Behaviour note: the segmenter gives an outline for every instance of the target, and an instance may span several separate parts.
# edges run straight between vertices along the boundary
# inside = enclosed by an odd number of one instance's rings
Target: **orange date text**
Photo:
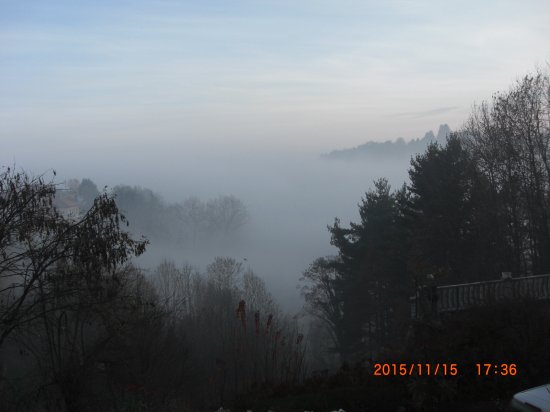
[[[458,365],[455,363],[374,363],[373,376],[454,376],[458,375]]]

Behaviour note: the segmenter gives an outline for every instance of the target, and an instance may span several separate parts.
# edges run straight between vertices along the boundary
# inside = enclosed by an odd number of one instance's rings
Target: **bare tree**
[[[232,290],[237,290],[239,287],[240,280],[243,270],[242,263],[239,262],[232,258],[226,257],[216,257],[212,263],[208,265],[206,270],[208,281],[212,283],[217,289]]]
[[[206,207],[200,199],[196,197],[190,197],[183,202],[178,209],[180,220],[183,224],[184,230],[189,233],[192,243],[196,244],[205,228],[206,224]]]
[[[219,232],[225,235],[236,232],[238,230],[249,220],[249,214],[243,202],[234,196],[230,195],[228,196],[221,196],[215,199],[208,201],[206,205],[206,211],[210,227],[213,232]]]
[[[14,330],[32,321],[49,309],[46,300],[58,300],[60,292],[65,295],[78,292],[79,285],[96,283],[106,276],[114,278],[117,268],[131,256],[141,254],[145,249],[146,241],[134,241],[119,225],[127,222],[119,212],[113,197],[103,194],[97,197],[92,208],[79,220],[66,220],[52,207],[57,186],[51,181],[46,182],[43,176],[29,177],[25,172],[16,172],[6,167],[0,174],[0,347]],[[65,268],[78,267],[77,274]],[[67,286],[60,289],[59,285]],[[77,275],[79,283],[75,282]]]
[[[548,212],[550,204],[550,105],[549,101],[550,77],[549,72],[539,71],[517,81],[509,91],[495,94],[491,103],[484,103],[475,108],[462,133],[470,151],[480,170],[488,179],[492,196],[492,207],[500,218],[499,227],[502,232],[501,238],[509,244],[509,253],[503,253],[502,258],[507,261],[512,271],[541,273],[550,269],[550,216]]]
[[[319,319],[325,326],[334,345],[338,348],[344,346],[344,338],[342,334],[343,327],[343,303],[338,293],[338,283],[339,275],[330,258],[317,258],[303,274],[300,280],[303,284],[301,291],[306,303],[306,310],[312,315]]]

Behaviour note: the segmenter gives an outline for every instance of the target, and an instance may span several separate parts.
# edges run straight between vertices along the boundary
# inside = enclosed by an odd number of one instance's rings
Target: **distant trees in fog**
[[[81,199],[82,207],[86,210],[92,207],[93,203],[95,199],[100,193],[95,183],[90,179],[84,178],[79,184],[76,190],[80,199]]]
[[[116,198],[117,204],[126,218],[131,222],[130,230],[137,235],[142,234],[151,239],[187,245],[198,245],[233,236],[249,221],[250,215],[244,203],[234,195],[221,195],[215,198],[205,201],[192,196],[179,203],[167,203],[160,195],[149,189],[135,186],[120,185],[113,187],[112,192]],[[80,181],[73,179],[66,182],[67,189],[62,192],[58,192],[57,197],[61,199],[69,199],[71,203],[78,203],[82,212],[87,211],[93,204],[94,199],[99,195],[100,191],[92,180],[85,178]]]
[[[429,144],[434,143],[444,144],[447,138],[451,134],[451,130],[447,124],[441,124],[436,135],[433,131],[429,131],[421,138],[413,139],[406,142],[403,138],[399,138],[393,141],[388,140],[384,142],[370,141],[366,143],[350,149],[335,150],[321,157],[332,160],[355,161],[364,161],[390,157],[404,160],[424,151]]]
[[[167,204],[160,196],[149,189],[121,185],[115,187],[113,191],[121,208],[132,222],[134,233],[142,232],[152,238],[179,243],[195,245],[236,234],[246,223],[249,218],[249,214],[243,202],[234,196],[230,195],[223,195],[205,202],[195,197],[191,197],[182,202]]]
[[[237,233],[248,221],[250,216],[244,203],[233,195],[225,195],[204,202],[196,197],[191,197],[180,203],[173,206],[173,212],[181,225],[180,240],[184,242],[190,242],[194,244],[202,242],[211,238],[221,236],[225,237]]]

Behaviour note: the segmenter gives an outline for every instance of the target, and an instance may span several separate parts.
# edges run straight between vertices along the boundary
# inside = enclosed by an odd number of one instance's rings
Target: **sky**
[[[507,1],[345,0],[212,0],[190,1],[180,0],[0,1],[0,134],[2,163],[28,161],[44,155],[112,152],[127,147],[143,147],[145,151],[179,148],[201,152],[276,151],[307,151],[319,153],[358,145],[368,140],[420,137],[443,122],[457,129],[466,119],[473,103],[490,98],[493,92],[507,89],[515,79],[550,61],[550,2],[546,0]]]

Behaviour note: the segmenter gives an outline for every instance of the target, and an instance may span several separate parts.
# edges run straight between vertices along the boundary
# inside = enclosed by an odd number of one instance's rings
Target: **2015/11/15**
[[[426,363],[414,363],[410,364],[402,363],[398,364],[394,363],[375,363],[373,374],[375,376],[423,376],[421,375],[430,376],[434,376],[438,375],[447,376],[456,376],[458,373],[458,365],[455,363],[438,363],[434,364]]]

